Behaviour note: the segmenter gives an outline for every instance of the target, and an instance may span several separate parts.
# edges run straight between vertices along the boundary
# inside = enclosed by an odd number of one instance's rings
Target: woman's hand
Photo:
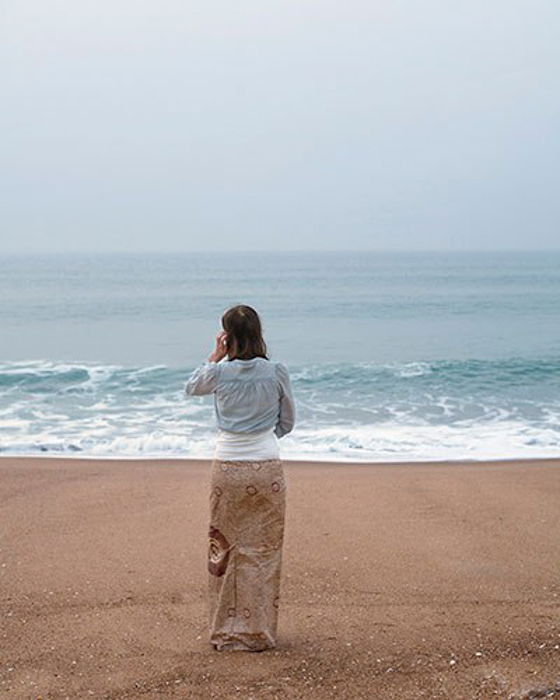
[[[208,362],[218,362],[222,359],[227,355],[226,340],[227,335],[226,331],[220,331],[216,337],[216,346],[213,352],[208,358]]]

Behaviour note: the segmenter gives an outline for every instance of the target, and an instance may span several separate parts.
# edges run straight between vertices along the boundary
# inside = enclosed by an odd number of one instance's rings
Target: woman
[[[226,311],[221,319],[223,330],[216,336],[216,347],[208,359],[191,374],[186,385],[187,395],[200,395],[213,393],[218,432],[211,472],[209,540],[208,549],[210,642],[217,649],[260,651],[276,646],[286,495],[286,484],[277,439],[292,431],[295,420],[295,406],[286,364],[269,360],[258,313],[250,306],[237,305]]]

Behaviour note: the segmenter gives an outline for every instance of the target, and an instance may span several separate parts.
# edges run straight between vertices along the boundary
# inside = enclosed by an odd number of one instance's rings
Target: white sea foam
[[[408,377],[415,377],[424,375],[433,372],[430,364],[423,362],[409,362],[411,363],[386,365],[386,366],[394,371],[397,376],[405,378]]]
[[[556,430],[538,430],[512,420],[500,423],[484,424],[473,424],[461,428],[448,426],[412,425],[341,426],[326,427],[318,429],[300,428],[293,437],[287,436],[281,441],[284,455],[290,458],[302,458],[368,461],[408,461],[474,459],[478,460],[526,457],[560,457],[560,433]]]
[[[460,427],[407,425],[345,426],[328,426],[317,428],[303,426],[280,440],[281,454],[288,459],[307,459],[337,461],[412,461],[473,459],[477,460],[528,457],[560,457],[560,433],[556,430],[535,430],[529,426],[513,421],[506,421]],[[72,434],[61,435],[57,430],[40,431],[25,441],[22,435],[13,435],[8,452],[34,454],[54,451],[62,452],[79,450],[82,455],[105,456],[165,456],[210,458],[214,452],[215,432],[202,425],[196,429],[186,430],[184,425],[172,422],[163,429],[141,430],[142,424],[116,428],[100,420],[93,424],[83,425]]]

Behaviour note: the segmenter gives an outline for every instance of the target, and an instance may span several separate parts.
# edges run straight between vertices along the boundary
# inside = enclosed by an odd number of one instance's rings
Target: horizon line
[[[200,254],[210,255],[214,254],[221,255],[227,254],[236,255],[259,254],[278,254],[283,255],[290,254],[313,253],[317,254],[342,253],[389,253],[394,254],[425,253],[533,253],[560,252],[560,247],[536,248],[525,248],[408,248],[404,249],[380,248],[339,248],[325,249],[311,248],[289,249],[255,249],[257,248],[212,250],[198,249],[144,249],[138,250],[108,249],[90,250],[92,249],[48,250],[18,251],[13,250],[5,251],[0,251],[0,256],[17,255],[135,255]]]

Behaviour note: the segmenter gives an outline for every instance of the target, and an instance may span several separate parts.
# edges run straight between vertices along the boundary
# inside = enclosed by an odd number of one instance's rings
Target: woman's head
[[[226,341],[227,354],[230,360],[237,359],[247,360],[256,357],[262,357],[268,360],[266,344],[262,336],[262,328],[260,319],[258,314],[252,307],[244,305],[237,305],[227,310],[222,316],[221,321],[224,330],[227,334]]]

